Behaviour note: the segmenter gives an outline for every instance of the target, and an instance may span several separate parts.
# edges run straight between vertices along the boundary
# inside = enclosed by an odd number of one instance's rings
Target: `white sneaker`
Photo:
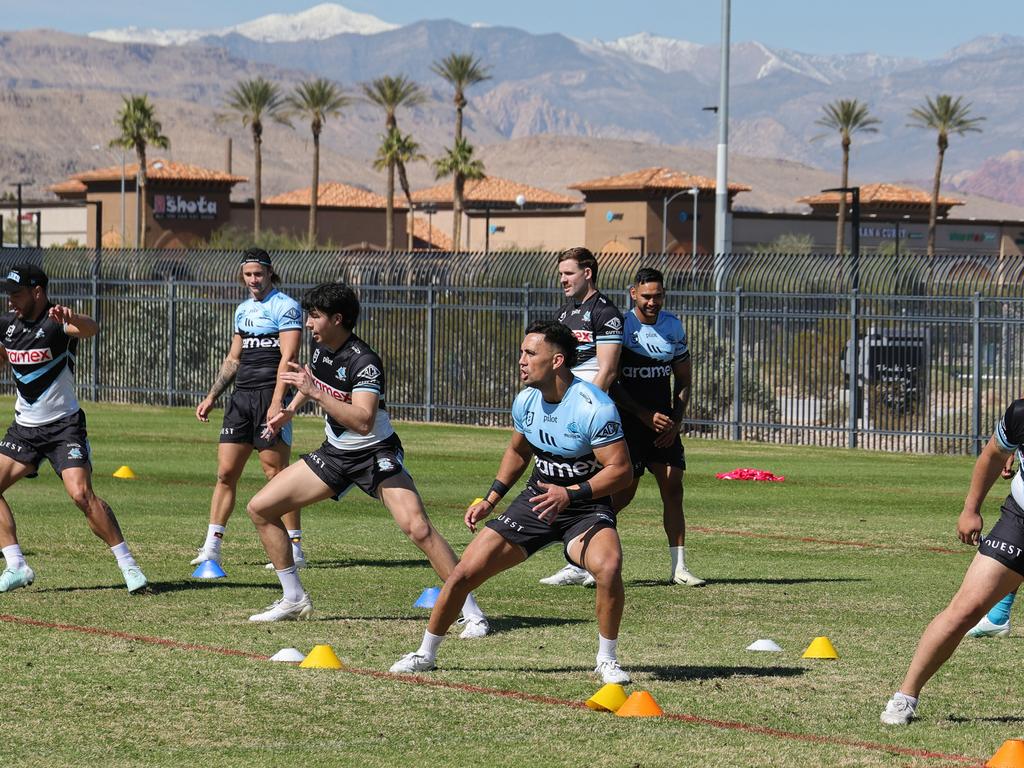
[[[705,585],[706,581],[696,576],[685,568],[678,568],[670,579],[670,583],[680,585],[684,585],[694,587],[699,587]]]
[[[888,725],[908,725],[916,716],[916,705],[912,704],[906,697],[900,694],[894,694],[887,704],[880,717],[882,723]]]
[[[489,633],[489,623],[485,616],[464,616],[458,619],[457,624],[466,626],[459,636],[462,639],[472,639],[486,637]]]
[[[625,685],[631,683],[631,676],[624,670],[623,670],[617,660],[609,660],[599,661],[594,671],[600,675],[603,683],[608,684],[618,684]]]
[[[293,552],[293,559],[297,570],[305,569],[307,565],[304,555],[295,555]],[[276,570],[274,564],[271,562],[267,562],[264,567],[267,570]]]
[[[408,674],[429,671],[435,669],[435,662],[427,657],[416,652],[412,652],[405,655],[391,666],[389,670],[392,673]]]
[[[1010,622],[1008,617],[1006,622],[1002,624],[996,624],[990,621],[986,613],[973,628],[966,633],[965,637],[977,638],[988,637],[1005,637],[1009,635],[1010,631]]]
[[[588,571],[568,562],[563,568],[550,576],[539,580],[543,584],[555,586],[564,586],[573,585],[592,586],[596,583],[594,578]]]
[[[6,568],[0,574],[0,592],[7,592],[15,589],[27,587],[34,582],[35,574],[31,567],[26,564],[16,569]]]
[[[219,550],[208,549],[204,546],[199,549],[196,557],[190,561],[190,564],[195,566],[207,561],[212,561],[221,564],[221,554]]]
[[[304,593],[302,599],[296,602],[288,601],[282,598],[274,602],[263,612],[250,616],[248,621],[257,622],[271,622],[301,620],[307,619],[312,615],[313,607],[308,593]]]

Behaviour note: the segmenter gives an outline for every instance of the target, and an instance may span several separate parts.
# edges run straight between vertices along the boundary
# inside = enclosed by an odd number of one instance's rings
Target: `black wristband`
[[[588,500],[593,498],[593,493],[589,481],[582,481],[577,489],[567,488],[567,492],[570,502],[582,500]]]
[[[486,500],[491,492],[497,493],[499,502],[509,490],[508,486],[496,479],[495,479],[487,493],[485,494],[484,499]]]

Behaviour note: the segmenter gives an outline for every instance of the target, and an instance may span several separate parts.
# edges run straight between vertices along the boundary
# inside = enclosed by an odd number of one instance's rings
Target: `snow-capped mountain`
[[[686,41],[643,33],[639,33],[608,42],[596,40],[584,45],[593,49],[623,54],[629,58],[668,73],[694,69],[698,62],[698,57],[706,53],[711,54],[710,47]]]
[[[126,28],[102,30],[90,33],[90,37],[118,43],[131,42],[153,44],[162,46],[187,44],[208,36],[223,36],[234,33],[256,41],[265,42],[292,42],[302,40],[323,40],[339,34],[348,33],[368,35],[395,29],[397,25],[391,24],[369,14],[354,12],[336,3],[324,3],[297,14],[271,14],[235,26],[213,29],[172,30],[142,29],[131,26]]]

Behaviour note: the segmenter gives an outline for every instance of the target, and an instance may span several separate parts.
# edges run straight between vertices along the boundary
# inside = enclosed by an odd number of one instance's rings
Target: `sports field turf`
[[[110,502],[155,590],[148,596],[129,597],[109,552],[89,531],[49,468],[6,493],[17,517],[22,545],[38,576],[35,586],[0,596],[0,683],[3,687],[0,748],[6,766],[271,766],[945,766],[982,764],[1005,739],[1022,735],[1020,629],[1004,640],[969,640],[924,691],[919,722],[900,730],[880,725],[877,715],[901,678],[922,628],[952,595],[972,554],[954,536],[973,460],[688,440],[688,565],[710,583],[704,588],[666,587],[667,553],[653,481],[648,478],[619,525],[624,545],[627,604],[619,651],[637,690],[649,690],[668,716],[629,720],[579,707],[600,686],[591,673],[596,643],[592,590],[544,587],[536,582],[562,565],[553,548],[488,583],[477,594],[496,632],[484,640],[460,641],[452,631],[426,684],[379,674],[419,643],[428,612],[412,607],[422,588],[439,583],[427,564],[376,502],[357,493],[307,509],[303,521],[311,567],[301,575],[317,609],[314,621],[258,626],[245,620],[280,594],[243,507],[262,480],[254,461],[247,471],[224,546],[225,580],[193,581],[189,564],[205,532],[220,415],[201,426],[187,410],[87,404],[98,492]],[[464,507],[489,486],[509,433],[503,430],[400,424],[408,463],[436,525],[460,552],[471,536],[460,523]],[[308,651],[316,643],[330,643],[349,670],[307,670],[263,660],[284,646]],[[717,481],[713,473],[744,466],[787,476],[780,484]],[[800,653],[818,635],[828,635],[841,656],[837,661],[803,660]],[[296,446],[308,450],[321,440],[321,422],[306,417],[297,423]],[[757,638],[773,638],[785,650],[773,654],[744,651]],[[1000,482],[986,506],[986,523],[993,523],[1006,486]],[[130,464],[138,479],[116,481],[110,474],[121,464]]]

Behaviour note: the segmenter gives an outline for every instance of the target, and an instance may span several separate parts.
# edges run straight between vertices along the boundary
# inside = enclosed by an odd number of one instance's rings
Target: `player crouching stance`
[[[621,576],[622,556],[610,495],[627,487],[633,476],[617,410],[604,391],[572,375],[577,343],[570,329],[554,320],[531,323],[521,347],[520,377],[525,386],[516,398],[512,410],[514,432],[500,464],[496,480],[482,500],[468,508],[464,522],[473,532],[522,474],[532,456],[536,456],[535,469],[525,489],[502,515],[491,521],[475,537],[448,578],[433,609],[420,649],[401,658],[390,668],[393,673],[423,672],[434,668],[437,650],[466,595],[491,577],[522,562],[543,547],[562,540],[568,560],[585,568],[596,578],[596,608],[599,630],[599,646],[596,671],[605,683],[629,683],[630,677],[617,662],[616,645],[625,598]]]
[[[355,486],[383,503],[405,534],[424,552],[438,576],[446,580],[458,560],[449,544],[431,524],[410,474],[404,469],[402,445],[391,424],[385,401],[385,378],[381,358],[353,332],[361,308],[353,288],[340,283],[326,283],[309,290],[302,302],[314,343],[308,368],[291,363],[291,372],[281,373],[279,378],[299,391],[290,405],[268,421],[268,430],[279,430],[307,400],[314,399],[325,413],[325,443],[273,477],[246,507],[282,585],[284,596],[265,611],[250,617],[250,621],[267,622],[309,618],[313,606],[297,575],[293,551],[282,517],[286,512],[329,498],[339,499]],[[465,615],[463,638],[483,637],[489,632],[488,622],[470,594],[460,604]]]
[[[915,718],[920,690],[955,651],[965,635],[996,602],[1019,587],[1024,579],[1024,477],[1019,469],[1011,484],[1011,492],[1002,505],[1000,518],[987,536],[980,536],[984,521],[980,511],[984,499],[1003,469],[1008,457],[1024,447],[1024,400],[1017,400],[1010,405],[975,465],[968,493],[957,524],[957,535],[964,544],[978,545],[978,551],[967,571],[960,588],[949,604],[927,627],[921,638],[900,689],[890,699],[881,715],[881,722],[888,725],[905,725]]]

